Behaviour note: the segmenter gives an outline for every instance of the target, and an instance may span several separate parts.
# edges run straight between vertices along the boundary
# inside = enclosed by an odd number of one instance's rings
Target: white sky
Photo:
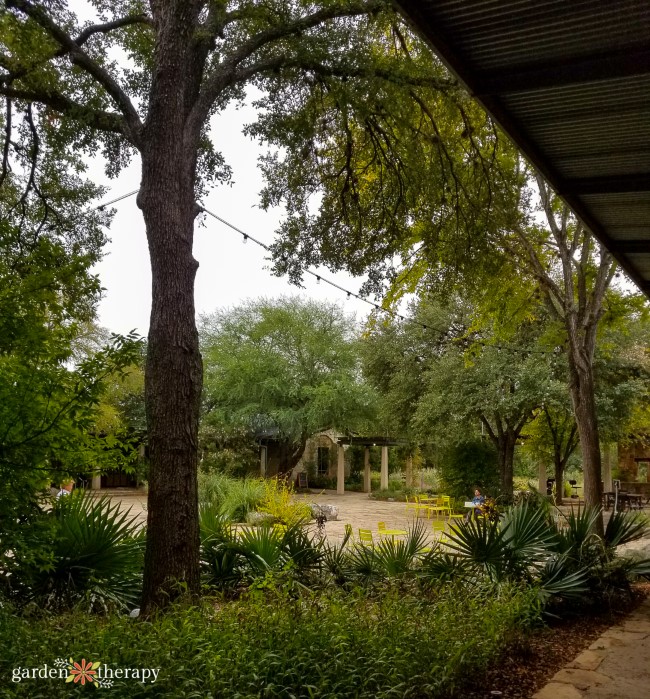
[[[196,279],[195,298],[197,314],[210,312],[220,307],[235,305],[244,299],[262,296],[274,297],[293,294],[337,302],[360,320],[368,314],[371,306],[354,299],[347,300],[346,295],[309,275],[304,278],[304,290],[289,284],[287,279],[272,276],[268,270],[267,252],[250,241],[243,243],[242,236],[210,217],[206,217],[204,225],[196,225],[194,255],[200,264]],[[99,309],[99,323],[113,332],[125,333],[133,329],[144,335],[148,332],[151,298],[151,277],[144,223],[134,196],[114,205],[116,213],[108,233],[111,242],[105,247],[105,258],[95,269],[105,290]],[[215,120],[212,134],[216,148],[221,151],[232,168],[234,185],[214,188],[204,201],[205,207],[266,244],[271,243],[282,212],[278,210],[267,213],[258,207],[258,194],[264,184],[256,163],[261,150],[257,143],[242,135],[242,124],[254,120],[254,110],[249,107],[238,110],[229,109]],[[140,161],[136,159],[115,181],[106,180],[99,163],[93,164],[90,175],[96,181],[108,184],[111,190],[103,200],[107,201],[138,188],[140,177]],[[362,280],[322,270],[323,276],[356,293]]]

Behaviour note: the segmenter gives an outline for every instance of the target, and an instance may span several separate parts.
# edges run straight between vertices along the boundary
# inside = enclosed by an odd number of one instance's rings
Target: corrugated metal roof
[[[650,0],[400,0],[396,2],[442,59],[495,118],[575,212],[617,258],[625,270],[646,294],[650,295]]]

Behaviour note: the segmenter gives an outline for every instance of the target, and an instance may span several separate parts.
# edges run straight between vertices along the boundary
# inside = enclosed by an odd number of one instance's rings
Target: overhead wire
[[[440,329],[434,328],[420,321],[405,316],[389,308],[385,308],[379,304],[368,299],[353,291],[349,290],[309,268],[303,268],[302,272],[316,278],[317,283],[322,282],[346,294],[347,299],[354,298],[369,305],[378,311],[405,322],[413,323],[425,329],[441,333]],[[200,205],[201,211],[241,235],[244,243],[250,240],[267,252],[271,252],[271,247],[233,224],[222,217]],[[495,344],[479,340],[472,341],[482,346],[517,353],[524,355],[533,354],[557,354],[557,350],[542,350],[524,349],[501,344]],[[121,201],[138,193],[139,188],[107,202],[103,202],[94,208],[101,211],[107,206]]]

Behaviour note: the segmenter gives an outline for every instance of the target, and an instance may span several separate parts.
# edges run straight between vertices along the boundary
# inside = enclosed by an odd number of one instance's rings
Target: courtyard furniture
[[[361,527],[358,531],[359,535],[359,543],[365,546],[366,545],[373,546],[374,542],[373,538],[372,531],[368,529],[361,529]]]

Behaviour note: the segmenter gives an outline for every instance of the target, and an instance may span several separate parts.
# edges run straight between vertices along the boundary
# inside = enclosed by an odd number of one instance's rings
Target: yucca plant
[[[242,531],[235,548],[245,560],[246,573],[252,578],[263,577],[270,571],[278,571],[282,569],[289,559],[283,546],[283,535],[272,528],[267,526],[251,528]]]
[[[347,568],[349,571],[350,579],[363,585],[367,585],[384,577],[384,571],[376,554],[374,546],[366,546],[358,544],[348,550]]]
[[[109,498],[96,499],[92,494],[80,491],[58,501],[51,514],[54,519],[51,535],[52,562],[45,568],[33,568],[27,564],[19,569],[18,574],[27,584],[30,599],[45,608],[61,608],[84,602],[91,611],[105,611],[111,608],[129,608],[137,605],[141,591],[144,543],[144,530],[130,511],[120,512],[119,503],[112,503]]]
[[[340,544],[338,543],[331,544],[326,538],[321,541],[321,570],[328,574],[329,579],[339,586],[343,586],[350,580],[349,555],[348,545],[352,537],[352,529],[346,529],[343,539]]]
[[[321,540],[309,535],[302,522],[298,521],[287,528],[283,535],[281,544],[288,560],[291,561],[296,575],[301,578],[310,577],[320,569],[323,556],[323,549]]]
[[[543,567],[539,569],[536,584],[540,601],[543,607],[547,607],[553,600],[571,600],[575,601],[582,598],[589,590],[588,580],[589,576],[588,571],[584,569],[576,569],[564,555],[553,554],[546,561]]]
[[[606,546],[612,549],[620,545],[626,544],[643,538],[648,532],[650,528],[648,517],[641,513],[625,512],[618,512],[612,513],[605,529],[604,538]]]
[[[438,587],[443,583],[462,580],[466,578],[470,569],[467,559],[443,550],[441,546],[435,545],[432,549],[425,554],[420,560],[420,565],[417,571],[418,577],[422,584],[425,588]]]
[[[472,565],[481,568],[492,580],[498,580],[506,574],[510,557],[508,548],[505,538],[508,527],[502,527],[499,521],[491,521],[484,518],[471,519],[467,521],[454,523],[451,527],[451,531],[446,546],[459,556],[466,559]]]

